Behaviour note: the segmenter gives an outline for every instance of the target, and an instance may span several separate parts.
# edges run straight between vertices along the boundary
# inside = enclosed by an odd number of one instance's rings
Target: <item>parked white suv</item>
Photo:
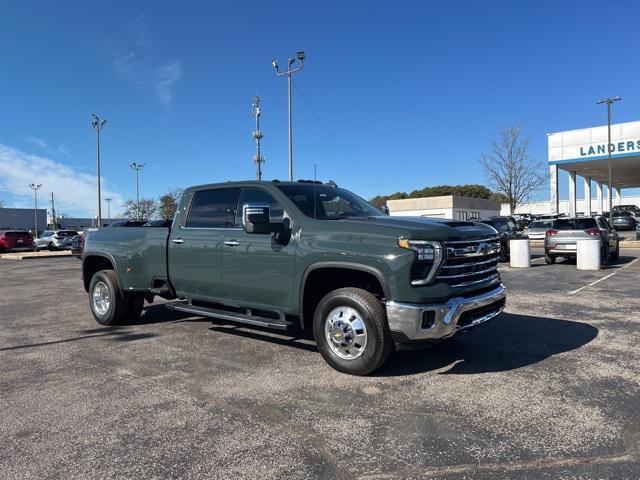
[[[40,237],[35,239],[35,245],[36,251],[43,249],[55,250],[58,249],[71,249],[71,238],[78,234],[78,232],[74,230],[45,230]]]

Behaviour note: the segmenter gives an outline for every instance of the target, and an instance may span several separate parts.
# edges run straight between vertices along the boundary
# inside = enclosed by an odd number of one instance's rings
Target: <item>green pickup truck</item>
[[[114,325],[139,318],[145,301],[152,302],[155,296],[178,301],[165,303],[170,308],[192,314],[285,330],[295,324],[303,328],[312,328],[319,352],[330,365],[341,372],[364,375],[382,366],[395,346],[434,343],[495,317],[503,310],[507,295],[496,267],[500,256],[500,239],[492,227],[474,222],[386,216],[363,199],[337,185],[311,181],[285,182],[245,181],[197,186],[185,189],[171,227],[103,228],[87,237],[83,255],[83,278],[93,316],[102,325]]]

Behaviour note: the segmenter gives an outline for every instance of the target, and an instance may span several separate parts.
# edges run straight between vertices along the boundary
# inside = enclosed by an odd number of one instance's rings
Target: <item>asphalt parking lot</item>
[[[501,269],[509,294],[507,312],[500,318],[427,351],[395,351],[385,367],[372,376],[361,378],[339,374],[324,363],[310,338],[297,332],[287,335],[179,314],[153,303],[135,326],[103,328],[92,319],[80,278],[80,261],[68,258],[0,262],[0,477],[4,479],[81,478],[358,478],[369,479],[432,478],[437,479],[640,478],[640,266],[638,250],[623,250],[620,263],[598,272],[578,272],[570,261],[547,266],[538,254],[529,270]]]

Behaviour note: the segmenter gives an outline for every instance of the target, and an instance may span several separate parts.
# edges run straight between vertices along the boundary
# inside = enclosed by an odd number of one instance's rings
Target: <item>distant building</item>
[[[32,208],[0,208],[0,229],[19,229],[33,231],[35,222],[34,209]],[[37,209],[37,218],[38,230],[41,232],[47,228],[47,213],[46,209]]]
[[[392,200],[387,200],[387,205],[391,215],[398,216],[419,216],[458,220],[487,219],[491,217],[500,215],[501,203],[493,200],[450,195],[448,196],[427,197]]]
[[[73,229],[82,230],[80,229],[95,227],[96,225],[96,218],[80,217],[67,217],[65,218],[56,218],[57,227],[61,229]],[[107,219],[103,218],[102,221],[104,227],[112,223],[122,219]]]

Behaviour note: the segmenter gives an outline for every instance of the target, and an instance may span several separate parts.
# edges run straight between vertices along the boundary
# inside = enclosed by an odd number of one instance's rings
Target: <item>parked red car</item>
[[[0,230],[0,252],[23,251],[33,251],[35,247],[33,238],[29,232],[21,230]]]

